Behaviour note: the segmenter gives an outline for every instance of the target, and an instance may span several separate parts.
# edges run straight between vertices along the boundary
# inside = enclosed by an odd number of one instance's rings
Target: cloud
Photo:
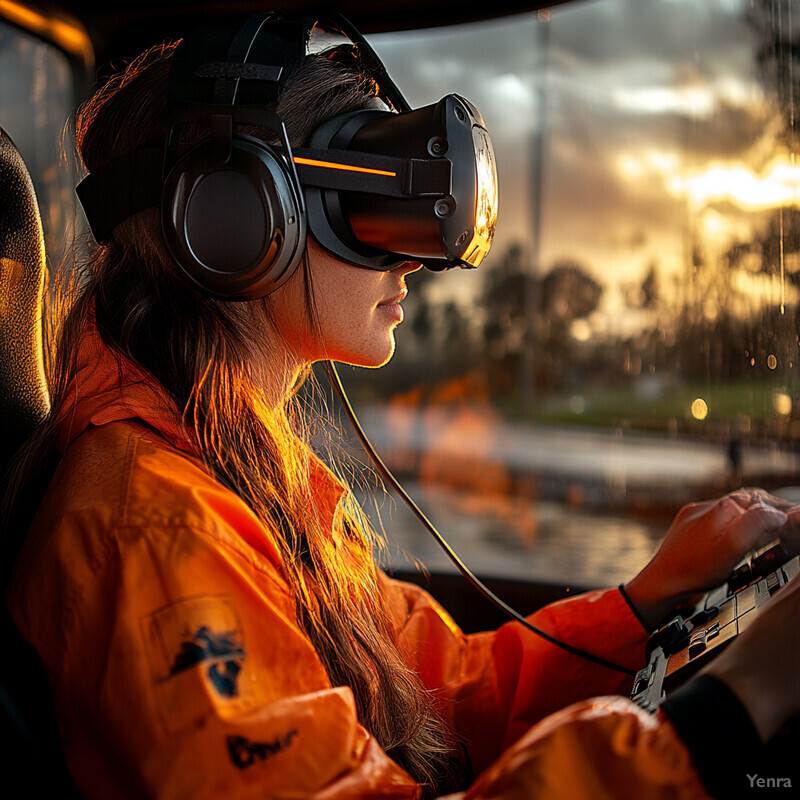
[[[696,57],[703,61],[729,60],[731,49],[749,41],[749,31],[743,19],[744,10],[749,5],[746,0],[715,1],[689,0],[653,1],[643,0],[596,0],[592,2],[570,3],[552,8],[551,16],[555,39],[562,48],[579,55],[588,66],[606,63],[611,55],[616,54],[615,60],[622,63],[646,60],[663,63],[675,63]]]

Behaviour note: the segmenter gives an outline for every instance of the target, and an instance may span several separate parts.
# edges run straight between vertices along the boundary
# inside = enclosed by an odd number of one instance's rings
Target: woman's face
[[[364,367],[380,367],[391,358],[395,349],[394,330],[404,317],[400,304],[406,295],[405,276],[419,269],[419,264],[408,262],[387,272],[356,267],[331,255],[309,237],[307,246],[310,271],[310,285],[320,330],[315,332],[308,313],[305,284],[301,268],[270,297],[269,307],[271,319],[281,336],[297,358],[309,362],[328,359]]]

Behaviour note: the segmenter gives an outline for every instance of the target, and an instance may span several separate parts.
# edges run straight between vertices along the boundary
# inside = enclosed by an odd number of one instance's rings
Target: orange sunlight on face
[[[417,263],[407,262],[392,270],[384,272],[354,266],[331,255],[309,237],[307,244],[312,292],[320,327],[319,335],[314,333],[307,313],[304,280],[300,268],[290,280],[270,297],[270,312],[273,324],[298,359],[307,363],[327,359],[364,367],[379,367],[391,360],[395,347],[394,330],[403,319],[402,301],[407,293],[404,276],[420,268]]]

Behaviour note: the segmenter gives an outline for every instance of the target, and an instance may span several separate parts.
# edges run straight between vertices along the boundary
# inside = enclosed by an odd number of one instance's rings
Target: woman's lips
[[[380,303],[377,307],[379,310],[397,322],[402,322],[404,318],[404,313],[401,305],[397,302]]]
[[[378,309],[397,322],[402,322],[404,318],[404,313],[400,304],[407,294],[407,291],[404,290],[397,295],[382,302],[377,305]]]

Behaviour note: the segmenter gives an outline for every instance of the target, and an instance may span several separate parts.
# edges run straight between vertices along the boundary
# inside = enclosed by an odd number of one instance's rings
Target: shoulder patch
[[[184,635],[169,673],[172,676],[202,663],[206,665],[208,677],[221,696],[234,697],[238,695],[237,679],[245,653],[237,630],[215,631],[205,624],[201,624],[193,633],[189,630]]]
[[[155,612],[142,620],[155,700],[163,721],[169,730],[181,729],[188,724],[201,725],[206,717],[219,705],[249,707],[248,698],[242,695],[239,679],[246,657],[246,653],[240,623],[231,598],[225,595],[201,595],[178,601]]]

